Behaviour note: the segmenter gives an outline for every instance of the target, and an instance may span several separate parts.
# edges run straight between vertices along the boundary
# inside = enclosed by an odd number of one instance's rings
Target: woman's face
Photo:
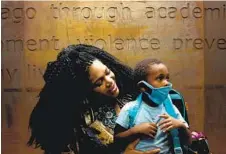
[[[89,78],[92,83],[94,87],[94,91],[107,96],[113,97],[117,97],[119,93],[119,90],[115,81],[115,75],[108,67],[98,60],[94,60],[92,64],[89,68]]]

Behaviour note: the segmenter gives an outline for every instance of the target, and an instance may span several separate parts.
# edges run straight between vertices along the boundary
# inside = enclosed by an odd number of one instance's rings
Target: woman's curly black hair
[[[78,135],[82,135],[81,125],[85,125],[85,121],[82,113],[88,108],[101,103],[106,103],[102,96],[100,96],[96,93],[92,92],[92,86],[89,80],[89,75],[88,68],[96,58],[104,64],[113,72],[115,73],[116,78],[116,82],[120,90],[119,98],[121,98],[127,94],[132,92],[134,88],[133,83],[133,72],[131,68],[123,64],[117,59],[106,51],[90,45],[79,44],[77,45],[70,45],[59,53],[56,60],[48,63],[47,68],[43,77],[45,81],[45,84],[39,95],[39,99],[30,116],[29,125],[31,132],[31,136],[28,142],[29,147],[33,145],[37,148],[39,147],[44,150],[46,154],[58,154],[62,152],[67,145],[74,145],[74,151],[76,152],[79,146],[74,143],[79,143],[82,137]],[[108,101],[113,101],[113,99],[109,99]],[[98,99],[98,103],[94,101]],[[76,131],[76,136],[74,135]]]

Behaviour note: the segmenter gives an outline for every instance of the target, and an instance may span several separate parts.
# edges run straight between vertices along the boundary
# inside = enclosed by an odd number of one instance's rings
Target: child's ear
[[[146,87],[142,82],[138,82],[137,85],[137,86],[141,92],[143,92],[147,91]]]
[[[141,81],[137,83],[137,85],[140,91],[143,92],[147,92],[151,94],[152,92],[152,90],[143,82]]]
[[[138,89],[142,92],[145,92],[147,90],[143,87],[141,87]]]

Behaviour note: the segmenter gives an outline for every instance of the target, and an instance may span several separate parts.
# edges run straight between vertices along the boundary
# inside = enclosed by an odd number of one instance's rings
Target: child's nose
[[[164,80],[164,86],[168,86],[169,84],[168,80]]]

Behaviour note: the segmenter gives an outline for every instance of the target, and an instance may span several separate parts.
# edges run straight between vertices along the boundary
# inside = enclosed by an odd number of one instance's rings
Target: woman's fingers
[[[144,154],[159,154],[160,153],[160,149],[153,149],[155,150],[150,150],[143,153]]]
[[[140,140],[141,139],[138,139],[134,141],[127,146],[124,152],[124,154],[143,154],[143,152],[136,150],[135,149],[136,146]]]
[[[129,144],[126,149],[135,149],[136,146],[140,140],[141,139],[136,139],[136,140]]]

